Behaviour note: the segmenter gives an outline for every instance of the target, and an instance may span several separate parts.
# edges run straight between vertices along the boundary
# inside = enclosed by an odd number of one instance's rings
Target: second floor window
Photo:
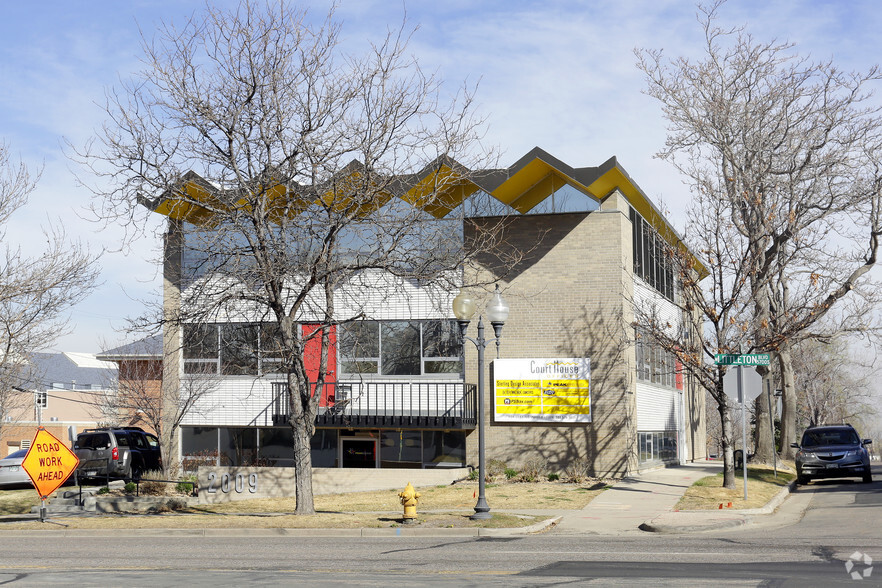
[[[329,352],[338,355],[340,375],[412,376],[438,374],[462,374],[463,345],[458,325],[453,320],[414,320],[410,321],[359,321],[340,324],[338,328],[338,348],[332,347]],[[253,375],[279,373],[281,369],[282,352],[278,325],[271,323],[225,323],[221,324],[184,324],[184,373],[191,374]]]
[[[423,321],[363,321],[341,324],[339,328],[339,350],[341,374],[373,374],[384,376],[441,374],[460,374],[462,370],[462,340],[458,326],[454,320],[427,320]]]

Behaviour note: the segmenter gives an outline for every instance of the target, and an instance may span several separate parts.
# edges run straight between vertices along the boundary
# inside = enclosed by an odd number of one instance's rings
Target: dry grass
[[[404,527],[401,520],[402,508],[397,495],[400,490],[381,491],[315,496],[316,516],[298,516],[292,514],[296,506],[293,498],[272,498],[239,501],[221,504],[195,506],[180,512],[148,514],[113,514],[84,517],[51,516],[52,521],[77,529],[177,529],[230,528],[333,528],[343,529]],[[504,513],[498,510],[560,509],[581,509],[607,487],[603,482],[591,481],[583,485],[544,482],[487,484],[486,494],[493,518],[483,521],[472,521],[468,517],[473,511],[478,482],[466,482],[453,485],[419,488],[418,521],[410,526],[428,528],[490,528],[527,526],[545,518]],[[10,521],[2,524],[2,529],[47,529],[47,525],[34,521]],[[28,490],[30,500],[35,504],[33,490]],[[30,512],[30,506],[20,512]]]
[[[50,516],[51,523],[60,523],[71,529],[235,529],[239,528],[260,529],[286,528],[291,529],[330,528],[343,529],[404,527],[399,515],[381,515],[362,513],[320,513],[313,516],[300,516],[288,514],[273,515],[187,514],[125,515],[121,514],[90,517],[76,517]],[[527,526],[545,518],[494,513],[491,519],[484,521],[471,521],[466,513],[434,513],[419,515],[417,522],[406,526],[429,528],[487,528]],[[57,530],[58,526],[34,521],[3,522],[1,530]]]
[[[34,488],[28,488],[28,489],[0,491],[0,515],[5,515],[29,513],[33,507],[41,503]]]
[[[586,505],[606,487],[603,483],[593,483],[586,485],[540,482],[536,483],[515,483],[487,484],[485,494],[492,509],[581,509]],[[402,509],[398,496],[399,489],[378,491],[325,495],[318,495],[314,498],[316,510],[324,512],[355,512],[398,511]],[[418,511],[474,508],[478,482],[463,482],[452,485],[417,488],[420,494]],[[198,508],[217,513],[269,513],[292,512],[296,506],[294,497],[281,498],[269,498],[202,506]]]
[[[686,492],[676,506],[676,510],[701,510],[718,509],[721,503],[725,510],[730,502],[733,509],[744,509],[761,508],[795,477],[794,472],[785,470],[786,466],[779,465],[777,479],[774,475],[773,467],[764,465],[748,465],[747,471],[748,475],[747,487],[748,491],[748,499],[744,501],[744,487],[742,470],[736,470],[735,489],[722,488],[723,472],[697,480]]]

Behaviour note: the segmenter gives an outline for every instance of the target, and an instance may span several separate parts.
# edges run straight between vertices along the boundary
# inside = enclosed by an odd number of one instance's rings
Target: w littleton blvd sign
[[[715,357],[715,365],[721,365],[766,366],[770,365],[770,354],[717,354]]]

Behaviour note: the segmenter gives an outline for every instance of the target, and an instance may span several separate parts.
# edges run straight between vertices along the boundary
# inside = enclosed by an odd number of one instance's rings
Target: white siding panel
[[[650,431],[679,430],[682,417],[678,391],[671,389],[650,385],[639,381],[636,385],[637,399],[637,425],[638,431]]]
[[[644,315],[653,316],[658,316],[659,320],[667,323],[671,325],[670,334],[674,335],[678,333],[681,322],[681,313],[678,307],[646,284],[639,278],[635,279],[634,290],[634,295],[635,303]]]

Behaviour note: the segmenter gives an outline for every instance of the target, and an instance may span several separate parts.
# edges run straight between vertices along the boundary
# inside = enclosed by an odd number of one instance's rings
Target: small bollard
[[[403,523],[412,523],[417,517],[416,507],[420,493],[415,491],[415,490],[409,481],[405,488],[399,495],[400,501],[404,508],[403,519]]]

